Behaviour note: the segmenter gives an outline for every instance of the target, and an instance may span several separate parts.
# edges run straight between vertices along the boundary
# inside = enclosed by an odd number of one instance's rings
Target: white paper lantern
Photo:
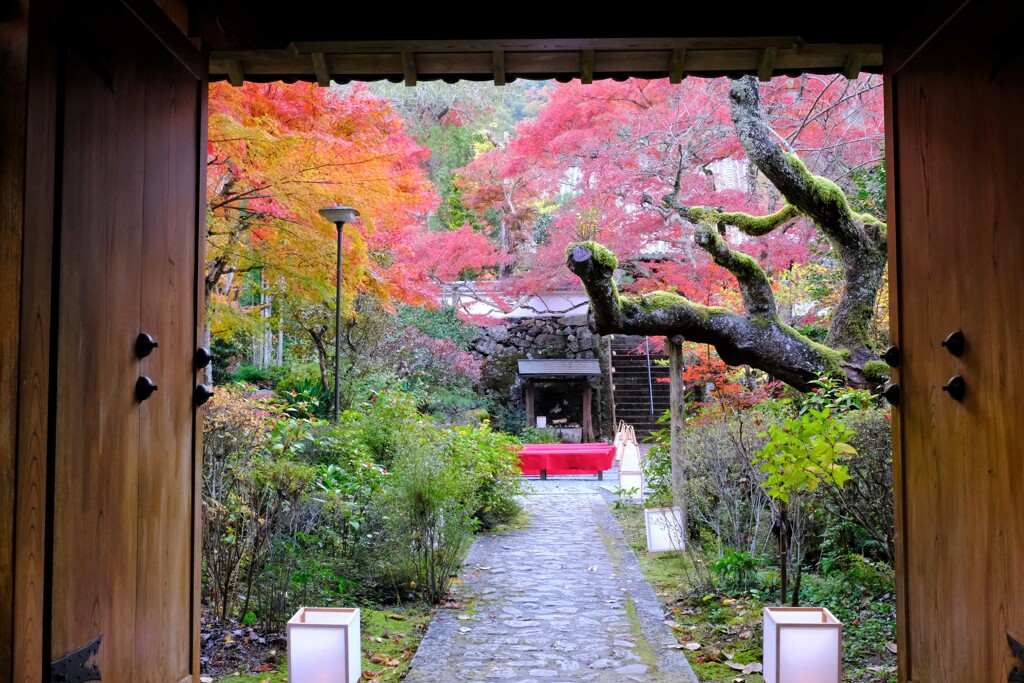
[[[635,442],[626,441],[623,446],[620,464],[620,471],[625,472],[641,472],[639,449]]]
[[[639,502],[643,497],[642,488],[643,484],[642,479],[642,474],[639,472],[619,472],[619,488],[623,491],[622,496],[635,502]],[[624,493],[632,489],[632,493]]]
[[[333,608],[301,607],[287,624],[288,656],[288,683],[357,683],[361,675],[360,613],[358,608]]]
[[[648,552],[657,552],[681,550],[685,547],[684,541],[683,518],[682,509],[678,507],[645,508],[645,521],[647,537]]]
[[[841,679],[842,624],[827,609],[818,607],[765,607],[763,618],[763,672],[766,683],[839,683]]]
[[[620,426],[616,429],[613,443],[615,447],[615,454],[613,460],[614,463],[618,463],[621,458],[625,435],[624,428],[625,427],[624,423],[620,422]]]

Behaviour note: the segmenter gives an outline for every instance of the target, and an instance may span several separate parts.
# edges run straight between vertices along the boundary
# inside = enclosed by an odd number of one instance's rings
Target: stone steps
[[[653,422],[651,406],[653,393],[653,419],[657,420],[669,407],[669,383],[658,379],[668,379],[667,355],[660,353],[650,353],[650,361],[646,352],[636,353],[637,349],[644,350],[644,337],[617,335],[611,339],[613,390],[616,421],[624,421],[633,427],[638,439],[642,439],[663,426]]]

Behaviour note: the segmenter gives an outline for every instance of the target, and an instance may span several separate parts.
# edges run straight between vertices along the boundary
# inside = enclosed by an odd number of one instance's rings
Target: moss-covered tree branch
[[[726,212],[711,208],[698,206],[684,206],[675,195],[668,195],[663,200],[669,205],[680,215],[692,223],[704,223],[733,226],[749,236],[763,236],[788,223],[801,215],[799,210],[794,206],[787,203],[779,211],[763,216],[757,216],[741,212]]]
[[[716,221],[722,214],[714,212],[696,212],[691,215],[692,219],[701,221],[695,226],[693,238],[695,243],[710,255],[716,264],[726,269],[736,277],[740,290],[746,312],[750,315],[772,318],[777,317],[777,307],[770,281],[761,266],[750,256],[733,250],[716,230]],[[666,198],[666,202],[682,214],[686,211],[686,207],[682,207],[675,198]]]
[[[723,308],[697,304],[675,293],[659,292],[636,296],[621,296],[612,278],[616,263],[614,255],[602,245],[588,242],[569,246],[566,264],[581,280],[590,299],[595,331],[602,334],[623,333],[673,337],[680,336],[689,341],[713,345],[725,363],[732,365],[749,364],[801,390],[811,389],[810,382],[822,374],[842,377],[844,354],[807,339],[780,321],[775,311],[765,315],[736,313]]]
[[[877,356],[871,346],[868,328],[885,268],[887,253],[885,224],[870,216],[854,212],[841,189],[831,180],[812,174],[799,158],[782,150],[766,121],[760,106],[760,95],[757,78],[746,76],[735,81],[730,91],[731,114],[737,136],[751,160],[797,211],[811,219],[819,230],[827,237],[840,261],[844,272],[844,285],[838,306],[834,310],[826,344],[834,348],[846,348],[852,353],[852,366],[860,366]]]
[[[681,200],[678,174],[673,191],[658,204],[645,194],[642,204],[660,213],[668,222],[681,220],[693,226],[693,242],[736,277],[744,304],[744,313],[701,306],[675,294],[661,292],[640,297],[620,296],[612,279],[617,259],[605,248],[590,242],[572,246],[567,254],[569,268],[580,277],[588,293],[596,331],[675,336],[714,345],[726,364],[749,364],[801,389],[809,388],[807,382],[822,373],[843,375],[850,384],[863,386],[870,381],[869,364],[879,356],[871,346],[869,329],[886,264],[886,226],[881,220],[853,211],[841,189],[832,180],[812,174],[800,159],[781,148],[760,107],[759,86],[755,76],[735,80],[729,94],[733,125],[750,160],[784,197],[785,203],[777,212],[762,216],[686,204]],[[802,216],[809,218],[830,243],[843,271],[843,286],[824,345],[817,344],[781,322],[768,277],[757,261],[730,248],[724,237],[726,226],[733,226],[748,236],[761,237]]]

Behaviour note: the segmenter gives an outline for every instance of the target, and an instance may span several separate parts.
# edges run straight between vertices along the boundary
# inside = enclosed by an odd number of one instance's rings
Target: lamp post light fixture
[[[334,421],[338,422],[340,411],[340,368],[341,346],[341,317],[342,295],[342,234],[344,224],[355,220],[360,214],[355,208],[342,205],[338,205],[318,210],[320,215],[337,226],[337,277],[335,323],[334,403],[332,412]]]

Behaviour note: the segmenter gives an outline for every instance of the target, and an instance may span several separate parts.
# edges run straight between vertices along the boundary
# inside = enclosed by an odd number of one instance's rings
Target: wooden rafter
[[[762,82],[766,82],[770,80],[774,71],[777,54],[777,48],[773,47],[766,47],[762,49],[757,68],[758,79]]]
[[[499,50],[495,50],[493,53],[493,61],[494,83],[497,86],[503,86],[506,84],[505,63],[505,56],[503,51]]]
[[[686,48],[676,48],[672,50],[669,67],[669,78],[671,84],[680,84],[685,76],[685,72]]]
[[[417,75],[416,58],[415,53],[403,51],[401,57],[405,85],[409,87],[415,86],[417,82]]]
[[[580,79],[582,84],[590,84],[593,82],[594,72],[595,54],[593,49],[584,49],[580,55]]]
[[[243,69],[241,61],[236,59],[229,59],[226,64],[226,71],[229,83],[233,86],[238,87],[244,83],[245,79],[245,73]]]
[[[312,62],[318,85],[322,87],[329,87],[331,82],[331,77],[324,53],[320,52],[315,52],[311,54]]]
[[[257,82],[293,78],[321,82],[325,74],[318,71],[312,55],[322,53],[329,78],[337,80],[403,80],[410,86],[422,80],[450,79],[493,80],[498,84],[519,78],[529,79],[592,80],[623,76],[669,79],[676,84],[691,74],[706,77],[755,73],[763,80],[776,74],[810,70],[822,73],[853,73],[853,61],[860,60],[859,71],[880,72],[882,57],[880,44],[805,43],[802,39],[785,36],[780,38],[742,38],[733,40],[700,38],[614,40],[608,39],[555,41],[549,40],[441,41],[432,40],[402,41],[297,42],[284,49],[217,51],[210,53],[210,80],[238,79],[240,64],[245,67],[241,78]]]
[[[848,56],[843,69],[843,75],[848,79],[856,79],[861,71],[863,55],[852,51]]]

